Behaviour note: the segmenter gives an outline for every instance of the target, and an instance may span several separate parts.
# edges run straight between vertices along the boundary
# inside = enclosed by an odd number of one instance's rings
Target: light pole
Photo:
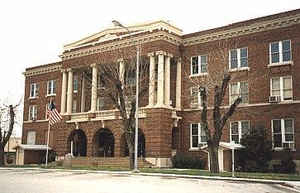
[[[137,50],[136,55],[137,58],[136,63],[136,101],[135,118],[135,141],[134,158],[134,172],[138,172],[138,136],[138,114],[139,96],[139,62],[140,48],[141,47],[137,46]],[[127,27],[123,25],[119,22],[115,20],[113,20],[112,23],[116,26],[126,29],[129,33],[130,31]]]

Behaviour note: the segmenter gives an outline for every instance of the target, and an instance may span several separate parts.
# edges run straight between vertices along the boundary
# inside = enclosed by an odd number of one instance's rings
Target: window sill
[[[292,104],[293,102],[292,98],[291,100],[286,100],[275,102],[268,102],[271,104]]]
[[[233,72],[246,71],[250,71],[250,68],[248,67],[240,67],[242,68],[229,69],[229,72]]]
[[[55,94],[50,94],[48,95],[47,93],[46,97],[52,97],[57,95]]]
[[[29,100],[33,100],[39,98],[37,97],[29,97]]]
[[[78,91],[76,90],[74,90],[73,93],[78,93]]]
[[[207,73],[201,73],[197,74],[193,74],[189,76],[189,78],[196,77],[207,76],[209,74]]]
[[[285,61],[287,62],[273,63],[267,65],[268,68],[282,66],[293,65],[294,64],[293,61]]]
[[[196,103],[192,104],[190,104],[190,108],[193,109],[203,109],[203,108],[200,104]]]
[[[287,150],[289,149],[281,148],[274,148],[271,150],[278,152]],[[290,149],[290,151],[294,151],[293,152],[297,150],[294,148],[295,149]]]
[[[189,151],[199,151],[201,150],[197,147],[198,148],[189,148],[188,152]]]

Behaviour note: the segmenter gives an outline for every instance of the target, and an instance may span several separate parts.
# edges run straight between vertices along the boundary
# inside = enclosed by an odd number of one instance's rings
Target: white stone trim
[[[280,104],[282,105],[287,104],[299,104],[300,102],[300,100],[292,100],[288,101],[283,101],[275,104],[271,103],[262,103],[246,104],[242,104],[238,105],[238,108],[256,107],[261,106],[268,106]],[[183,111],[200,111],[204,108],[199,108],[195,109],[185,108],[187,109],[183,109]],[[231,106],[222,106],[220,108],[228,108]],[[209,107],[206,109],[211,110],[213,109],[213,107]]]
[[[241,27],[237,27],[232,29],[227,30],[223,30],[219,32],[210,33],[193,37],[188,38],[183,41],[184,46],[208,42],[213,41],[225,39],[254,33],[266,31],[275,29],[280,28],[282,28],[298,24],[300,24],[300,14],[295,14],[297,15],[288,16],[270,20],[260,22],[256,22],[253,24]]]
[[[86,48],[82,47],[81,49],[65,53],[59,56],[64,60],[70,59],[93,54],[108,51],[114,50],[131,46],[136,46],[142,44],[151,42],[159,40],[164,40],[171,43],[179,46],[182,42],[182,40],[179,36],[171,34],[165,31],[161,31],[149,34],[139,37],[134,37],[122,40],[121,39],[118,41],[110,43],[97,45],[93,46],[94,47]]]
[[[24,76],[28,77],[37,75],[44,74],[52,72],[60,71],[61,69],[61,64],[54,64],[56,65],[42,66],[31,69],[29,69],[24,72],[23,73]]]

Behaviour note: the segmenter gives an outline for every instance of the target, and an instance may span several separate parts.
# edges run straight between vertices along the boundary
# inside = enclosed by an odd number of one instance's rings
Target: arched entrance
[[[113,134],[109,129],[103,128],[104,129],[99,129],[96,133],[93,140],[93,156],[98,157],[114,157],[114,144],[115,142]]]
[[[143,132],[142,132],[140,128],[138,134],[139,134],[138,139],[138,157],[145,157],[146,155],[145,141],[145,137]],[[125,138],[125,134],[123,134],[121,138],[121,156],[127,157],[128,155],[129,157],[129,151],[127,143]]]
[[[87,147],[86,136],[84,132],[80,129],[78,130],[73,130],[70,134],[67,141],[68,145],[67,145],[69,154],[71,151],[71,146],[72,148],[72,155],[75,156],[86,156],[86,151]]]

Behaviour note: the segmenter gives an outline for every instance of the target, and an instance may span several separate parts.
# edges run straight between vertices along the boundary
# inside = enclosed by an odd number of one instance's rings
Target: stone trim
[[[266,21],[256,23],[245,26],[227,30],[223,30],[219,32],[215,32],[188,38],[184,40],[183,39],[183,44],[186,46],[213,41],[225,39],[227,38],[231,38],[244,35],[260,32],[281,28],[287,27],[293,25],[300,24],[300,14],[296,14],[296,15],[284,17]]]
[[[245,108],[250,107],[267,106],[276,105],[293,104],[299,104],[300,102],[300,100],[295,100],[291,101],[285,101],[273,104],[274,103],[262,103],[246,104],[241,104],[236,108]],[[183,111],[202,111],[203,109],[201,106],[200,108],[190,109],[183,109]],[[226,109],[224,108],[228,108],[231,106],[221,106],[220,108]],[[213,107],[209,107],[206,109],[211,110],[213,109]]]
[[[28,70],[27,70],[24,72],[23,73],[24,76],[28,77],[37,75],[44,74],[52,72],[60,71],[61,70],[61,66],[62,65],[58,64],[56,65],[55,65],[44,67],[43,66]]]
[[[64,50],[69,50],[73,49],[77,47],[84,46],[97,43],[98,42],[103,42],[100,40],[111,40],[124,37],[134,35],[143,32],[147,32],[147,31],[151,32],[157,29],[160,30],[165,30],[169,32],[169,33],[173,33],[178,35],[182,35],[182,30],[179,28],[170,23],[163,20],[159,20],[157,21],[152,21],[140,23],[133,24],[126,27],[128,29],[126,29],[119,27],[114,27],[106,29],[94,34],[77,41],[64,45]],[[116,33],[127,32],[129,31],[129,34],[121,35],[120,37],[116,36]],[[85,43],[90,41],[94,41],[90,43]],[[100,38],[99,41],[95,39]]]
[[[129,47],[130,46],[134,46],[159,40],[164,40],[170,43],[174,44],[178,46],[182,43],[182,39],[175,35],[167,33],[169,32],[164,31],[160,31],[155,33],[154,33],[142,36],[143,37],[135,37],[124,40],[123,41],[120,37],[120,40],[115,42],[104,44],[94,46],[90,48],[83,48],[79,50],[73,51],[60,55],[61,59],[64,60],[75,58],[79,57],[107,51],[115,50],[121,48]]]

